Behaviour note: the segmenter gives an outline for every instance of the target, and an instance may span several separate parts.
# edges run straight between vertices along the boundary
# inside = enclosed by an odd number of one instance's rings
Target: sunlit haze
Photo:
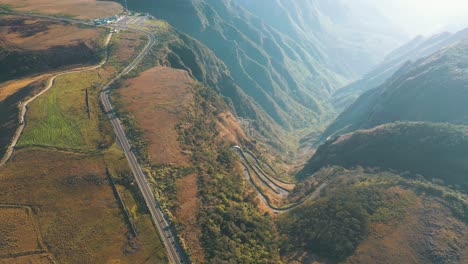
[[[468,0],[382,0],[372,0],[379,9],[387,16],[393,20],[403,29],[408,33],[412,35],[417,34],[433,34],[445,30],[454,31],[468,26]]]

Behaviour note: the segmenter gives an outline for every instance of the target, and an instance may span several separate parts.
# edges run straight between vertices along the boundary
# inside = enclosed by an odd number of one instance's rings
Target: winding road
[[[301,205],[305,202],[314,199],[318,197],[323,189],[328,185],[326,182],[321,183],[313,192],[306,196],[300,201],[283,207],[278,207],[270,203],[270,198],[262,192],[261,188],[256,184],[251,175],[250,170],[252,170],[255,174],[265,186],[266,187],[271,189],[272,187],[265,182],[254,168],[254,166],[250,164],[242,148],[238,146],[234,146],[233,148],[239,155],[242,161],[241,164],[243,167],[245,176],[247,180],[254,188],[256,190],[259,197],[273,213],[283,213],[291,210]],[[262,173],[264,177],[268,179],[272,184],[276,185],[268,175]],[[247,153],[254,160],[258,162],[258,159],[251,153]],[[283,198],[284,198],[283,194],[276,192],[278,194]],[[286,191],[286,189],[283,190]]]
[[[190,263],[184,251],[181,246],[158,201],[154,195],[144,173],[142,168],[133,152],[122,125],[120,121],[116,115],[109,98],[111,85],[134,69],[150,51],[156,42],[155,36],[152,32],[126,26],[121,24],[105,25],[104,27],[108,27],[139,32],[148,36],[149,41],[143,49],[127,67],[101,89],[100,100],[108,117],[109,117],[116,135],[129,164],[152,218],[153,222],[159,233],[166,250],[170,262],[175,264]],[[108,54],[107,47],[112,35],[110,34],[106,40],[105,44],[106,48],[106,55],[104,59],[100,64],[93,66],[80,68],[59,73],[50,78],[48,84],[42,91],[21,104],[20,125],[17,130],[11,143],[8,147],[5,155],[0,164],[0,166],[4,165],[11,157],[25,127],[25,116],[27,112],[27,105],[49,90],[53,85],[56,78],[63,75],[85,71],[93,70],[103,66],[107,62]],[[24,14],[2,10],[0,10],[0,13],[19,15],[40,18],[44,18],[78,24],[94,26],[92,23],[69,19],[50,16],[28,14]]]
[[[28,105],[40,96],[49,90],[54,84],[55,78],[68,74],[89,71],[97,69],[103,66],[107,62],[108,52],[107,48],[112,36],[111,32],[105,40],[105,58],[97,65],[86,67],[77,68],[75,69],[62,72],[55,75],[50,78],[46,87],[37,94],[25,101],[19,104],[21,109],[19,117],[20,121],[20,124],[16,131],[12,140],[10,144],[7,148],[7,150],[3,158],[0,163],[0,167],[4,165],[11,157],[18,142],[24,130],[26,124],[25,119],[28,107]]]

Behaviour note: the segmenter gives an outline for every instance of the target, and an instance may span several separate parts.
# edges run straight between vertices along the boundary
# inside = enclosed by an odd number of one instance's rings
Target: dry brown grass
[[[122,96],[124,105],[127,111],[134,115],[140,127],[144,132],[146,137],[150,143],[149,152],[154,163],[159,164],[173,164],[181,166],[190,166],[189,157],[183,154],[178,140],[178,133],[176,126],[181,122],[181,118],[186,114],[185,110],[192,101],[192,95],[190,91],[190,86],[193,81],[185,71],[162,67],[155,67],[140,74],[140,76],[128,80],[125,87],[118,90]]]
[[[34,83],[38,81],[44,80],[51,75],[45,74],[43,75],[32,77],[27,77],[22,79],[9,81],[4,83],[0,83],[0,103],[7,98],[20,90],[25,87]]]
[[[227,142],[233,145],[239,145],[241,141],[246,141],[247,137],[244,132],[238,121],[235,117],[231,112],[225,112],[218,115],[217,125],[217,129],[219,132],[219,139],[225,142]]]
[[[38,231],[31,213],[30,208],[26,207],[7,207],[0,205],[0,257],[10,255],[44,250],[41,236]]]
[[[72,16],[78,19],[90,19],[102,17],[108,17],[122,12],[123,10],[122,6],[115,2],[107,1],[85,0],[63,0],[59,1],[53,0],[0,0],[0,4],[5,4],[11,6],[15,11],[24,12],[30,12],[54,15],[63,15]]]
[[[122,31],[117,34],[118,38],[119,49],[117,50],[116,51],[115,56],[117,57],[121,60],[128,63],[128,62],[132,57],[135,53],[135,49],[142,43],[142,36],[146,44],[146,35],[143,34],[139,32],[127,31]]]
[[[186,126],[183,122],[193,107],[194,101],[191,87],[195,81],[184,71],[158,66],[144,72],[137,77],[127,80],[118,91],[121,96],[121,101],[125,110],[133,116],[144,134],[144,139],[149,141],[149,153],[154,164],[170,164],[183,167],[192,166],[189,155],[181,150],[177,125]],[[194,174],[186,176],[176,180],[178,208],[175,213],[175,217],[184,227],[180,233],[186,245],[190,250],[192,260],[196,263],[205,263],[204,251],[201,245],[201,231],[197,221],[197,212],[199,208],[198,189],[198,177]],[[220,133],[214,140],[219,143],[226,142],[234,145],[247,140],[246,136],[233,114],[228,112],[218,114],[216,121],[217,129]]]
[[[39,228],[50,253],[61,263],[141,263],[147,260],[150,264],[164,261],[156,252],[161,252],[162,248],[156,241],[150,245],[141,245],[137,251],[131,249],[130,242],[125,235],[128,231],[116,200],[106,178],[104,161],[98,156],[87,156],[69,153],[63,153],[41,149],[25,149],[17,152],[11,161],[4,167],[0,169],[0,199],[2,203],[25,204],[36,208]],[[17,239],[23,239],[20,235]]]
[[[40,19],[29,19],[24,17],[8,15],[0,17],[0,48],[20,50],[32,50],[37,51],[51,49],[62,49],[64,53],[73,52],[73,48],[67,48],[82,43],[93,49],[97,49],[104,33],[104,29],[86,28],[82,28],[72,25]],[[22,79],[10,81],[0,84],[0,102],[25,87],[35,82],[49,77],[51,75],[46,74],[37,76],[30,76]]]
[[[113,148],[105,152],[104,157],[100,154],[80,154],[37,148],[19,149],[5,167],[0,168],[0,203],[25,204],[35,208],[35,215],[38,220],[38,228],[41,232],[49,254],[32,255],[0,260],[1,263],[50,263],[47,256],[55,257],[58,263],[165,263],[165,251],[151,222],[150,217],[137,206],[138,216],[135,223],[140,233],[136,239],[128,238],[128,228],[106,177],[106,165],[117,175],[128,174],[128,166],[116,165],[116,156],[121,155],[118,159],[126,165],[126,161],[121,153]],[[15,43],[9,42],[9,45],[33,49],[41,49],[61,43],[73,45],[75,40],[66,36],[61,40],[57,39],[52,42],[34,45],[33,40],[12,38]],[[5,98],[33,81],[35,76],[18,82],[5,84]],[[115,51],[130,49],[125,56],[113,60],[117,61],[128,60],[134,50],[130,46],[131,39],[123,48],[120,44]],[[51,26],[45,22],[46,27],[32,33],[39,39],[44,36],[42,31],[47,32]],[[112,66],[99,70],[100,76],[105,77],[115,71]],[[133,198],[133,194],[125,189],[124,196]],[[23,234],[14,235],[16,240],[23,239]],[[89,33],[79,37],[94,39]],[[25,21],[22,27],[27,28],[28,23],[36,22]],[[102,137],[107,136],[106,131],[100,131]],[[54,31],[59,38],[62,31]],[[99,42],[102,35],[96,35]],[[65,26],[63,33],[68,33]],[[138,45],[138,39],[133,45]]]
[[[16,257],[1,259],[0,260],[0,264],[53,264],[57,263],[54,259],[52,255],[48,254],[32,254],[34,255],[29,255]]]
[[[0,17],[0,46],[15,47],[22,49],[35,50],[49,49],[58,46],[66,46],[75,45],[79,43],[84,43],[90,47],[96,47],[101,39],[100,39],[104,32],[103,28],[80,27],[73,25],[60,22],[37,18],[32,19],[20,16],[9,15]]]
[[[464,264],[468,257],[468,230],[462,221],[452,216],[450,209],[445,206],[442,201],[435,198],[426,197],[422,196],[417,198],[413,205],[408,207],[406,217],[395,223],[375,223],[370,226],[372,230],[369,237],[358,247],[355,253],[346,263],[380,263],[384,264],[397,263],[457,263]],[[453,253],[453,248],[457,248],[461,254],[458,261],[452,260],[447,262],[440,260],[435,262],[431,255],[435,253],[448,256]],[[414,195],[410,190],[404,190],[400,192],[402,198],[409,195]]]
[[[142,42],[146,43],[146,40],[142,40],[141,37],[146,35],[138,32],[125,31],[121,31],[118,33],[114,33],[112,38],[110,50],[110,57],[108,62],[104,67],[109,71],[114,71],[118,69],[122,69],[128,65],[128,63],[137,52],[137,48],[142,44]]]

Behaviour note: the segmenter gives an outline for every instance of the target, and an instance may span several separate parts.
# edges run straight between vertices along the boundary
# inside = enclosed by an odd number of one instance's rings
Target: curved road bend
[[[65,71],[57,74],[51,77],[48,82],[48,85],[37,94],[36,95],[21,103],[20,104],[21,109],[20,114],[20,124],[16,131],[12,140],[8,147],[6,152],[3,158],[0,162],[0,167],[4,165],[11,157],[18,142],[24,130],[25,126],[25,119],[27,111],[28,105],[40,96],[49,90],[53,85],[56,78],[68,74],[89,71],[97,69],[103,66],[107,62],[108,52],[107,48],[112,36],[111,32],[105,40],[105,58],[97,65],[85,67],[78,68],[71,70]]]
[[[271,179],[270,176],[265,173],[260,166],[260,164],[255,156],[252,154],[248,152],[242,152],[242,156],[248,164],[253,170],[256,175],[271,188],[273,188],[275,193],[276,193],[283,197],[286,197],[291,191],[278,184]],[[248,159],[246,159],[247,156],[251,157],[251,159],[255,161],[256,164],[252,164]]]
[[[145,34],[149,37],[149,41],[142,51],[137,56],[124,70],[102,88],[100,98],[105,111],[109,117],[120,144],[128,161],[136,180],[138,186],[143,196],[154,223],[166,248],[168,257],[170,262],[175,264],[190,263],[166,219],[158,201],[152,192],[148,182],[140,164],[131,149],[130,145],[120,121],[116,116],[109,99],[109,89],[111,85],[135,68],[148,53],[154,45],[156,41],[153,33],[138,29],[116,24],[108,26],[103,26],[140,32]],[[0,13],[13,14],[31,17],[45,18],[53,20],[63,21],[73,23],[94,26],[93,24],[81,21],[50,16],[28,14],[24,14],[2,10],[0,8]],[[25,125],[22,124],[13,143],[10,145],[11,153],[0,163],[0,167],[9,159]],[[53,80],[60,75],[73,72],[73,71],[62,73],[53,77],[49,83],[48,90],[53,84]],[[23,121],[27,108],[23,103],[22,113]],[[29,100],[28,103],[44,93],[45,90]],[[92,66],[97,68],[103,65],[101,64],[98,66]]]
[[[287,212],[301,205],[307,201],[312,200],[318,197],[323,189],[329,184],[324,182],[316,189],[312,193],[305,197],[300,201],[294,204],[291,204],[283,208],[277,207],[271,204],[268,197],[261,192],[258,187],[254,182],[250,173],[249,166],[251,167],[246,158],[244,154],[242,149],[238,146],[232,147],[239,153],[239,157],[246,163],[240,162],[243,167],[245,176],[247,180],[254,188],[256,190],[259,197],[273,213],[282,213]]]

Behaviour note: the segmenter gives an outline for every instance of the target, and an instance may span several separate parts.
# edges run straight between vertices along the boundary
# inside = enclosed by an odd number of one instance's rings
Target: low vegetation
[[[383,171],[367,170],[360,168],[349,170],[338,167],[325,169],[332,170],[334,175],[328,186],[322,193],[320,198],[291,211],[279,218],[278,225],[283,238],[281,247],[283,256],[289,256],[300,249],[316,255],[320,258],[340,262],[351,256],[359,256],[363,258],[368,254],[379,254],[367,248],[362,248],[360,252],[356,254],[356,249],[369,239],[378,238],[384,239],[391,234],[391,230],[406,226],[409,220],[413,218],[421,204],[421,199],[430,199],[442,204],[441,208],[448,210],[445,217],[450,217],[461,223],[467,221],[468,201],[466,196],[449,188],[439,186],[421,178],[417,180],[404,178],[396,174]],[[417,254],[425,255],[425,248],[414,248]],[[443,243],[445,237],[437,237],[434,243]],[[452,254],[457,255],[463,254],[464,246]],[[455,228],[447,223],[441,224],[446,228]],[[464,232],[457,234],[458,239],[462,239]],[[392,257],[387,257],[386,261],[392,261]],[[404,238],[402,242],[406,243],[408,238]],[[388,254],[382,250],[381,254]]]
[[[96,63],[99,59],[100,47],[100,40],[104,35],[104,29],[99,29],[84,27],[43,19],[35,19],[11,15],[0,15],[0,31],[4,32],[0,38],[0,82],[4,82],[0,86],[0,155],[2,155],[16,130],[19,122],[18,117],[19,111],[17,104],[42,89],[46,80],[55,71],[62,70],[73,65],[79,65]],[[26,75],[29,76],[18,79]]]
[[[26,128],[20,140],[20,146],[12,158],[0,171],[4,191],[0,196],[0,204],[20,204],[30,206],[39,222],[39,228],[48,251],[41,252],[36,258],[15,257],[9,262],[33,261],[49,263],[45,260],[51,259],[61,263],[110,263],[115,262],[128,263],[141,262],[168,263],[164,247],[158,236],[136,186],[124,155],[115,141],[109,121],[102,111],[98,98],[101,86],[116,74],[116,67],[107,64],[101,69],[62,75],[56,79],[52,88],[30,104],[26,118]],[[135,48],[121,44],[114,49],[110,56],[120,56],[122,49],[129,49],[128,53],[135,52]],[[135,237],[131,227],[135,228],[137,236]],[[23,186],[19,190],[13,186]]]
[[[27,125],[19,143],[19,147],[30,146],[43,146],[67,149],[93,150],[99,148],[105,148],[109,146],[113,140],[112,136],[106,136],[107,133],[102,133],[101,129],[111,131],[101,111],[98,99],[99,89],[106,81],[109,73],[99,70],[67,74],[56,78],[54,85],[50,90],[38,98],[30,104],[28,114],[26,120]]]
[[[37,252],[44,252],[46,249],[39,231],[37,228],[33,213],[30,207],[24,206],[5,206],[0,205],[0,258],[7,256],[13,256],[18,253]]]
[[[211,90],[201,85],[194,87],[195,107],[194,111],[186,122],[192,124],[189,128],[181,131],[181,139],[185,147],[192,152],[192,163],[197,164],[196,168],[200,176],[199,184],[204,187],[200,189],[200,196],[203,207],[198,220],[202,228],[202,239],[207,259],[214,262],[235,260],[239,263],[277,263],[279,259],[278,252],[277,235],[270,217],[261,215],[255,207],[255,194],[243,182],[242,172],[234,169],[234,158],[229,145],[222,143],[222,139],[217,137],[217,129],[214,121],[217,115],[225,109],[224,102]]]
[[[265,217],[258,212],[255,207],[255,194],[244,184],[242,174],[234,168],[235,160],[229,144],[223,143],[223,139],[219,137],[216,122],[216,115],[228,109],[223,100],[212,90],[200,84],[190,87],[193,98],[193,103],[187,110],[178,128],[182,150],[191,154],[191,163],[196,166],[182,167],[170,165],[151,165],[156,192],[170,215],[176,215],[179,204],[179,197],[177,197],[177,180],[195,173],[198,175],[198,185],[204,187],[199,189],[200,208],[197,218],[197,224],[201,230],[201,240],[206,261],[228,261],[234,259],[239,263],[250,263],[254,262],[271,263],[277,263],[279,259],[275,230],[270,228],[273,224],[270,217]],[[136,152],[145,163],[151,164],[148,154],[148,146],[145,133],[129,114],[124,114],[120,112],[121,116]],[[174,219],[175,224],[180,232],[186,227],[183,223]],[[120,111],[127,108],[123,105],[119,106]],[[182,237],[182,242],[187,238]]]

